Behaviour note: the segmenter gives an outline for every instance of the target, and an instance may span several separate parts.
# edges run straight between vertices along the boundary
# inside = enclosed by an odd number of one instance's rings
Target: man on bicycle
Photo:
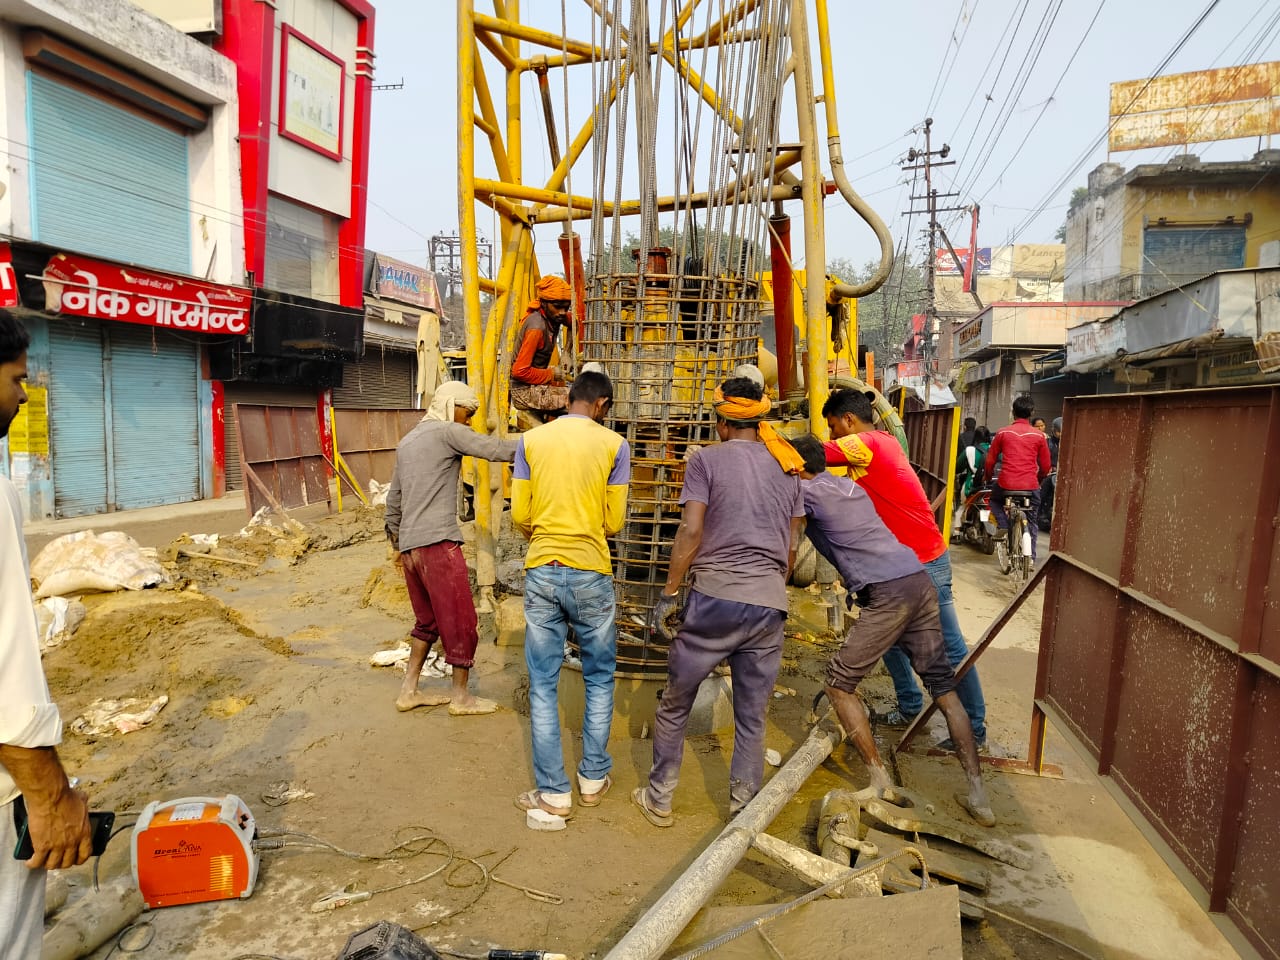
[[[992,484],[991,507],[1001,537],[1005,537],[1010,523],[1003,503],[1011,493],[1023,493],[1030,498],[1031,505],[1025,516],[1031,533],[1031,555],[1034,563],[1036,555],[1037,525],[1040,497],[1040,482],[1051,470],[1050,454],[1045,434],[1031,425],[1030,417],[1034,410],[1033,400],[1026,395],[1015,399],[1012,406],[1013,422],[996,432],[984,462],[983,472],[985,481],[990,482],[996,463],[1000,463],[999,479]]]

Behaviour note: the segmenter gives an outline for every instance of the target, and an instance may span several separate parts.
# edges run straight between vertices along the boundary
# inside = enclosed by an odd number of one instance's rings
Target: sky
[[[956,165],[939,169],[939,192],[958,191],[947,203],[981,206],[979,246],[1018,242],[1053,242],[1073,187],[1085,184],[1088,172],[1108,159],[1126,166],[1167,160],[1182,147],[1108,154],[1103,136],[1108,124],[1109,83],[1151,76],[1207,8],[1203,22],[1161,72],[1172,73],[1280,59],[1280,5],[1274,0],[956,0],[902,0],[882,4],[829,0],[835,81],[846,169],[855,188],[884,217],[897,244],[920,250],[921,217],[908,218],[910,186],[900,166],[909,147],[923,147],[922,120],[931,116],[934,149],[945,142]],[[455,4],[448,0],[378,0],[375,45],[378,84],[405,82],[403,89],[374,92],[367,247],[412,263],[426,263],[428,237],[457,230],[457,32]],[[827,200],[827,257],[863,263],[878,257],[879,247],[869,228],[838,197]],[[523,21],[558,32],[563,12],[570,36],[590,40],[586,3],[577,0],[522,0]],[[526,182],[539,183],[551,171],[550,159],[530,147],[540,136],[541,115],[532,77],[526,77]],[[591,111],[589,67],[570,72],[569,127],[575,132]],[[1251,158],[1261,144],[1254,138],[1191,146],[1189,151],[1209,161]],[[536,247],[543,270],[557,270],[556,225],[536,229]],[[565,92],[559,71],[551,71],[551,87],[563,141]],[[967,246],[969,224],[950,214],[954,243]],[[585,193],[591,172],[585,163],[575,168],[575,193]],[[480,231],[491,239],[496,231],[489,210],[479,208]],[[794,117],[783,116],[783,139],[794,139]],[[655,24],[666,0],[648,0]],[[477,11],[492,13],[490,0],[476,0]],[[707,0],[717,12],[728,0]],[[814,74],[820,86],[815,39]],[[487,164],[476,175],[493,176]]]

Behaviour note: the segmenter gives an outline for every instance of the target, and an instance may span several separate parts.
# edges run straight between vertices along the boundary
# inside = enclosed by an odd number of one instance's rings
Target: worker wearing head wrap
[[[731,816],[741,810],[759,790],[763,777],[765,711],[779,669],[787,607],[786,583],[801,534],[804,504],[798,473],[805,461],[761,419],[770,411],[759,384],[744,376],[727,380],[715,393],[716,430],[721,443],[705,447],[687,461],[680,500],[684,513],[672,548],[667,581],[652,613],[650,628],[671,643],[667,679],[654,724],[653,763],[646,785],[636,789],[631,798],[653,825],[668,826],[672,823],[672,799],[680,771],[685,731],[700,682],[726,659],[731,670],[735,736],[729,787]],[[687,571],[691,585],[681,624],[678,597]]]
[[[451,716],[465,716],[495,712],[496,703],[474,696],[467,686],[478,643],[477,617],[461,546],[463,540],[457,519],[457,494],[461,460],[464,455],[492,461],[513,462],[517,443],[477,433],[468,426],[480,403],[474,390],[463,382],[447,381],[436,390],[427,414],[400,442],[386,505],[385,528],[397,565],[402,569],[415,618],[407,672],[395,704],[400,711],[448,703]],[[452,689],[420,691],[417,684],[434,641],[439,640],[445,662],[452,666]]]
[[[435,392],[428,410],[423,419],[442,422],[455,422],[455,413],[459,408],[474,414],[479,405],[478,394],[467,384],[460,381],[446,381],[440,385]]]
[[[512,364],[512,399],[517,407],[543,413],[563,412],[568,402],[568,390],[565,378],[556,370],[557,344],[561,328],[569,323],[572,304],[572,290],[562,278],[555,276],[544,276],[537,282],[535,299],[530,301],[518,335],[515,355]]]

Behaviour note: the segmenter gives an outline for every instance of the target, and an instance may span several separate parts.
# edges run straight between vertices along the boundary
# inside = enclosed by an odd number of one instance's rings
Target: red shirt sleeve
[[[826,458],[826,462],[828,466],[848,466],[848,460],[845,453],[836,441],[826,441],[823,445]]]
[[[512,365],[512,378],[521,382],[532,384],[547,384],[553,382],[554,374],[550,369],[534,367],[533,362],[534,355],[543,344],[544,331],[532,327],[525,334]]]
[[[1039,479],[1043,480],[1052,471],[1052,466],[1050,454],[1046,437],[1042,438],[1039,444],[1038,455]]]

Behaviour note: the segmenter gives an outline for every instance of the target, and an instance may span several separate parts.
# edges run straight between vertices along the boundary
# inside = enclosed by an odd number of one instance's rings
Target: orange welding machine
[[[131,858],[132,872],[146,907],[150,908],[236,898],[247,899],[252,893],[258,873],[258,857],[252,845],[257,830],[253,816],[240,798],[229,794],[221,799],[196,797],[148,804],[133,829]]]

